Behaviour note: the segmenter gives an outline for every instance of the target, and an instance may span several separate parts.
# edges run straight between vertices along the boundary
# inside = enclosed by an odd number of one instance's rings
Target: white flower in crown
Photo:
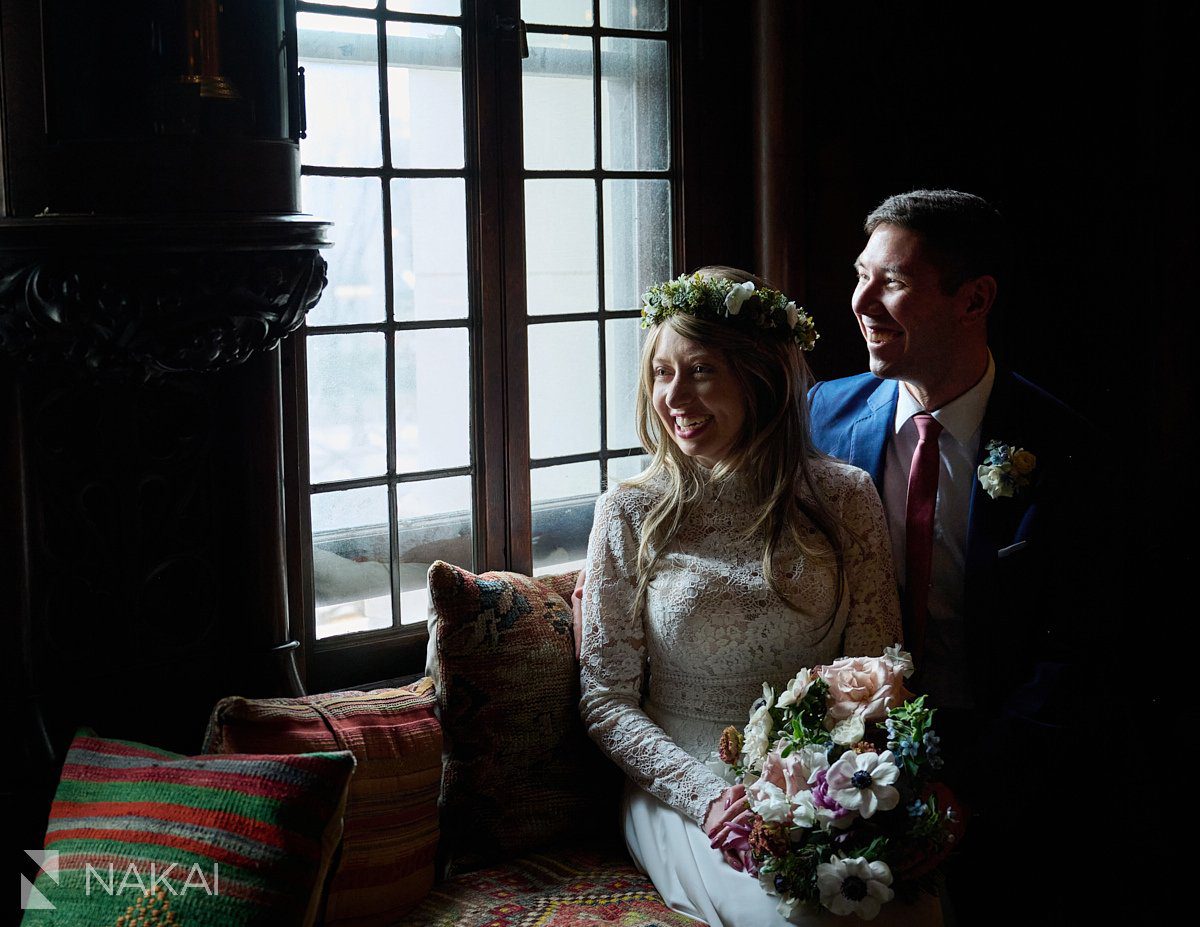
[[[986,456],[984,462],[977,469],[977,477],[983,489],[992,499],[1012,497],[1030,485],[1037,462],[1036,456],[1027,450],[1003,443],[997,440],[991,440],[986,446]]]
[[[795,328],[799,318],[799,313],[796,305],[794,301],[789,301],[785,307],[788,326],[791,330]]]
[[[749,280],[734,285],[725,298],[725,306],[730,316],[736,316],[740,311],[743,303],[755,293],[755,284]]]

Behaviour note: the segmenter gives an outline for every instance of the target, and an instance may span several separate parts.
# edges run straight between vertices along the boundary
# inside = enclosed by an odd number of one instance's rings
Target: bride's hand
[[[745,797],[745,786],[738,784],[728,787],[712,804],[704,822],[704,831],[711,839],[711,847],[720,850],[727,863],[739,871],[753,870],[753,862],[748,839],[750,827],[749,820],[751,813]]]

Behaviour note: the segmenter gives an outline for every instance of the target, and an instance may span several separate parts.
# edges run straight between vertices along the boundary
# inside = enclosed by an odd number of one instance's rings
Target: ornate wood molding
[[[326,264],[317,249],[325,245],[327,224],[296,216],[164,221],[151,218],[132,220],[67,217],[0,222],[0,350],[21,365],[58,365],[95,379],[137,381],[179,372],[211,371],[243,362],[255,352],[271,349],[300,325],[326,285]]]

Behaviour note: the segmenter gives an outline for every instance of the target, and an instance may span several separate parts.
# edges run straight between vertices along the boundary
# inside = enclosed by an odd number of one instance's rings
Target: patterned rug
[[[409,914],[397,927],[600,927],[695,927],[699,922],[666,909],[652,883],[632,866],[624,852],[616,850],[575,849],[552,853],[526,855],[506,865],[471,872],[438,884],[419,907]]]

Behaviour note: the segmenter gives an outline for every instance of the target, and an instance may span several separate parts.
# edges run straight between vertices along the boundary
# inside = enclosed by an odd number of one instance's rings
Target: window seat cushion
[[[463,874],[438,884],[419,907],[396,927],[513,927],[536,924],[540,927],[581,927],[585,925],[611,924],[626,927],[696,927],[697,921],[667,909],[649,879],[635,869],[623,847],[612,844],[595,843],[582,847],[575,845],[547,848],[500,865]]]

